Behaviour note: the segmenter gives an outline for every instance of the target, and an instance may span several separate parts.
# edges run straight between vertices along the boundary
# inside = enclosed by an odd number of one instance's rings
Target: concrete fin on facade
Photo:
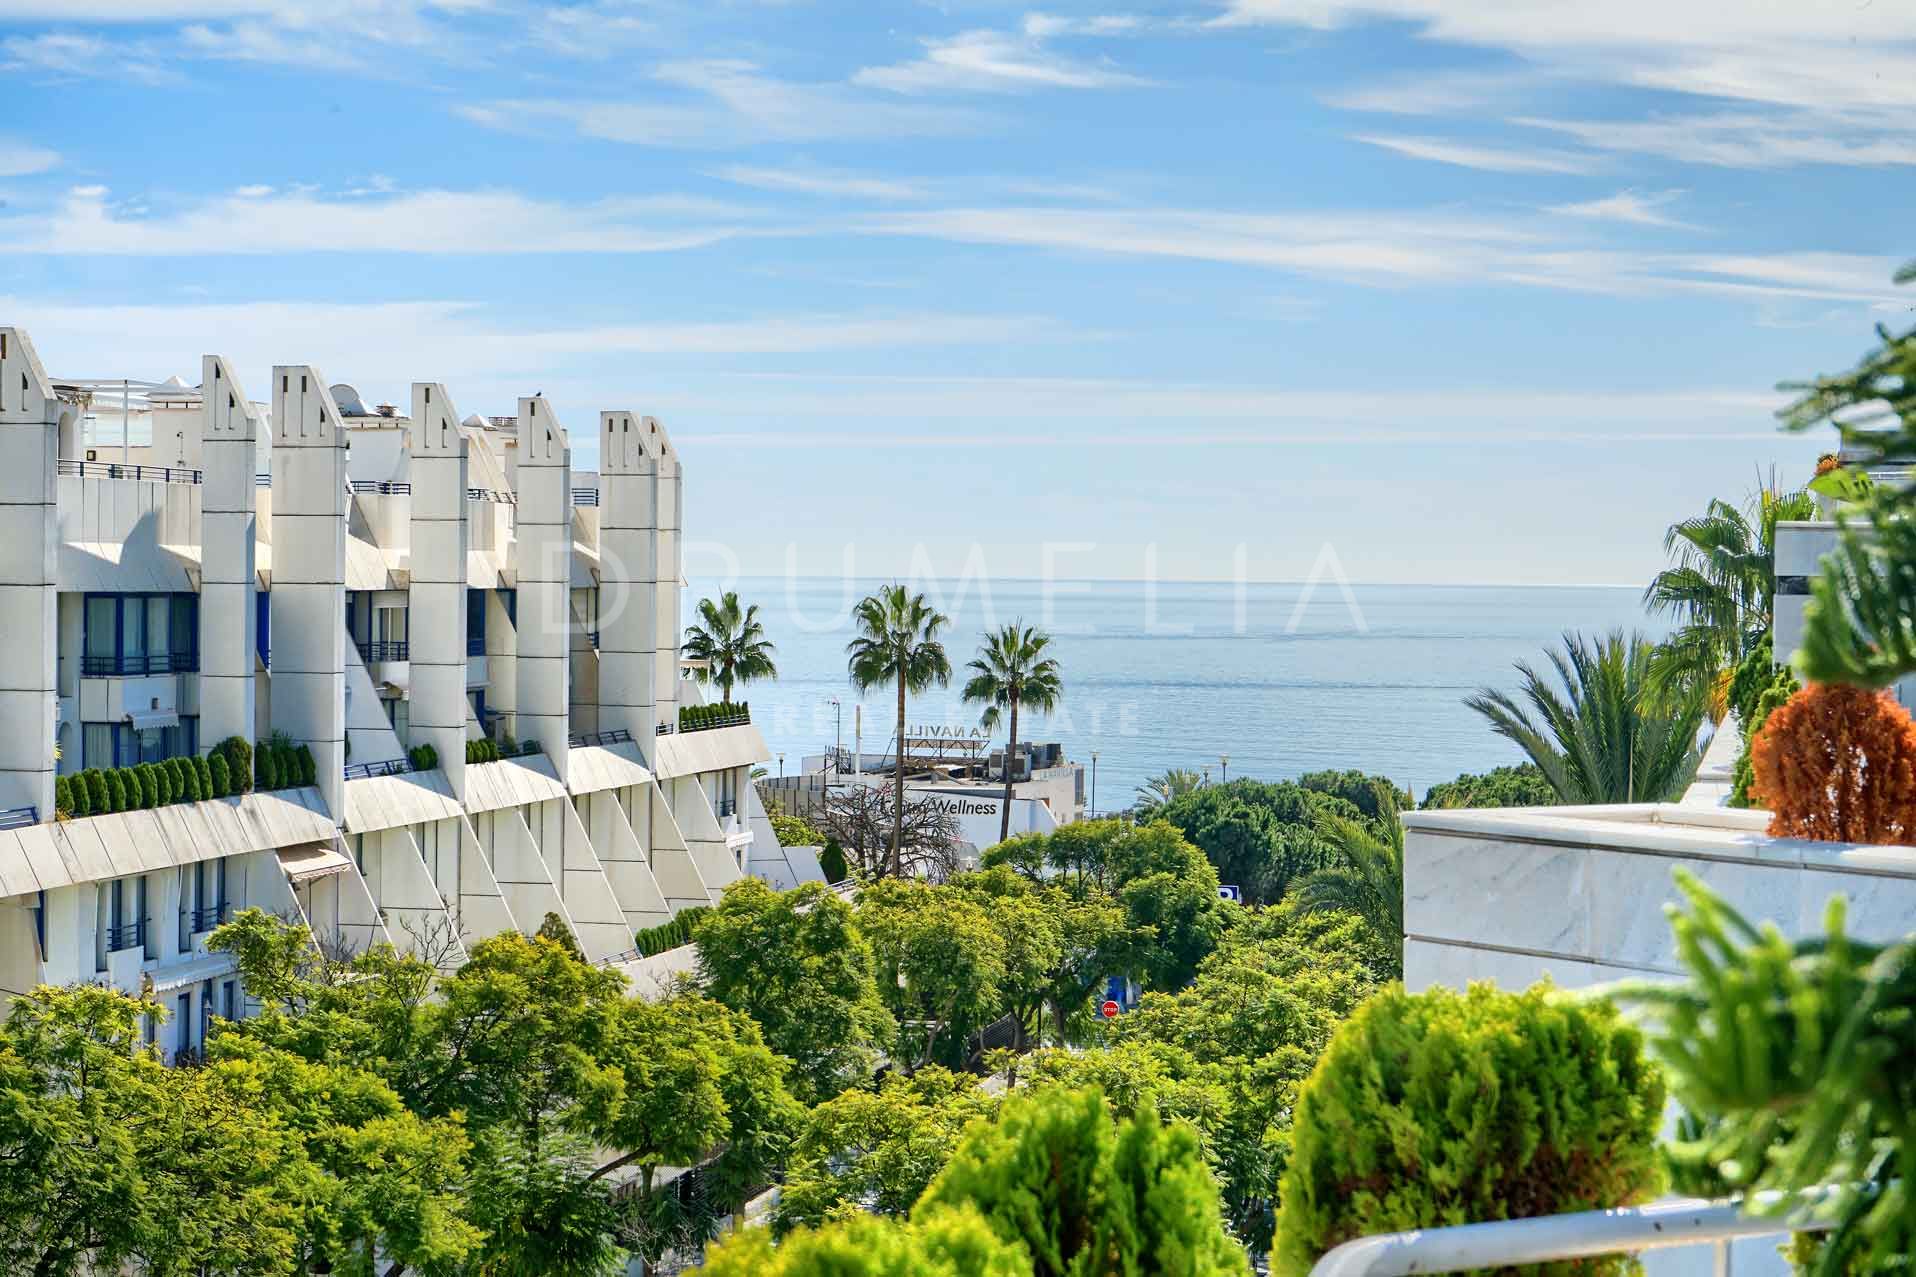
[[[31,808],[46,819],[53,811],[57,709],[58,512],[57,465],[62,435],[75,432],[79,407],[60,401],[26,333],[13,327],[0,327],[0,650],[7,654],[0,666],[0,721],[8,726],[0,735],[0,809]]]
[[[570,667],[573,566],[571,469],[569,441],[548,400],[536,396],[519,399],[517,422],[516,511],[514,554],[517,576],[517,737],[536,742],[561,782],[566,774],[570,735]]]
[[[538,841],[556,880],[563,882],[564,898],[582,949],[592,961],[603,961],[633,949],[633,936],[614,888],[569,798],[559,798],[542,803],[528,812],[529,819],[538,819],[542,825]]]
[[[693,906],[709,906],[715,902],[716,894],[708,885],[687,841],[674,818],[671,804],[658,785],[654,784],[645,788],[651,809],[650,818],[652,845],[651,865],[655,879],[668,906],[674,914]]]
[[[678,828],[714,903],[718,901],[724,887],[744,875],[731,849],[728,836],[715,815],[710,799],[697,777],[683,776],[664,783],[662,787],[671,791],[673,811]]]
[[[433,879],[408,828],[398,826],[358,836],[361,871],[383,916],[394,943],[401,951],[434,958],[449,969],[463,963],[466,956],[444,896]]]
[[[579,815],[623,912],[628,931],[632,932],[669,922],[672,913],[644,852],[644,848],[627,818],[624,803],[631,800],[631,788],[624,795],[607,788],[577,799]],[[650,781],[635,787],[649,801]]]
[[[235,735],[251,740],[257,716],[256,702],[257,460],[259,425],[256,411],[227,361],[214,354],[202,358],[202,457],[200,564],[200,733],[209,745]]]
[[[510,912],[521,934],[535,935],[549,913],[572,925],[568,912],[519,809],[506,807],[475,815],[472,827],[507,903]]]

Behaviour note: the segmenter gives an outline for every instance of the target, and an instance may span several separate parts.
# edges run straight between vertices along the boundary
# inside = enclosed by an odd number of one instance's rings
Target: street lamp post
[[[782,780],[785,755],[782,752],[777,755],[778,767],[778,777]]]
[[[1096,794],[1097,784],[1097,767],[1099,755],[1098,750],[1093,750],[1090,755],[1092,764],[1091,789],[1091,814],[1094,819],[1097,814]]]
[[[1220,756],[1221,778],[1221,783],[1228,783],[1228,768],[1229,756],[1226,754]]]
[[[1209,765],[1203,765],[1202,770],[1203,778],[1202,783],[1202,787],[1208,787],[1210,783],[1210,777],[1211,769]]]

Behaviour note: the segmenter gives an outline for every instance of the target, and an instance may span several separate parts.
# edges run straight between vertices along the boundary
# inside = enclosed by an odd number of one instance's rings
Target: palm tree
[[[1664,549],[1675,561],[1650,582],[1642,600],[1652,615],[1674,616],[1680,624],[1651,663],[1651,686],[1655,695],[1680,695],[1684,686],[1696,686],[1713,689],[1771,627],[1773,613],[1775,528],[1779,520],[1817,518],[1815,499],[1807,490],[1784,492],[1772,482],[1753,494],[1743,509],[1713,498],[1704,514],[1672,524],[1665,533]]]
[[[988,633],[977,657],[966,667],[974,673],[961,692],[964,702],[985,704],[980,726],[989,734],[1008,711],[1008,737],[1004,769],[1004,793],[1001,815],[1001,842],[1008,839],[1013,763],[1018,737],[1020,706],[1028,706],[1048,713],[1055,709],[1063,694],[1060,665],[1045,653],[1052,639],[1048,633],[1015,622],[994,633]]]
[[[754,604],[741,610],[737,592],[725,591],[716,604],[710,598],[701,600],[697,608],[701,620],[686,628],[683,651],[687,658],[705,663],[694,670],[699,682],[718,684],[722,703],[730,703],[733,686],[778,675],[773,658],[775,650],[758,619],[758,606]]]
[[[1670,698],[1650,696],[1650,670],[1656,649],[1644,636],[1616,631],[1594,643],[1573,633],[1564,635],[1564,651],[1547,653],[1563,688],[1561,694],[1529,664],[1517,662],[1528,710],[1505,692],[1485,688],[1465,702],[1488,719],[1494,730],[1522,747],[1563,801],[1572,805],[1673,800],[1691,780],[1703,754],[1698,738],[1705,715],[1705,688],[1693,686]]]
[[[1370,822],[1325,814],[1316,827],[1329,843],[1336,862],[1306,877],[1298,889],[1299,908],[1306,913],[1344,911],[1360,915],[1380,942],[1391,947],[1395,960],[1401,964],[1404,910],[1403,893],[1404,867],[1403,828],[1394,800],[1380,816],[1381,837]]]
[[[1202,782],[1199,773],[1191,769],[1173,768],[1149,779],[1135,790],[1137,797],[1133,805],[1134,812],[1141,815],[1151,812],[1175,799],[1200,788]]]
[[[947,617],[930,606],[922,593],[910,594],[901,583],[881,588],[858,604],[852,614],[858,633],[846,647],[851,684],[862,693],[887,684],[896,684],[895,815],[892,832],[892,875],[902,874],[902,833],[904,825],[904,771],[907,692],[922,693],[933,684],[948,685],[951,668],[938,633],[950,622]]]

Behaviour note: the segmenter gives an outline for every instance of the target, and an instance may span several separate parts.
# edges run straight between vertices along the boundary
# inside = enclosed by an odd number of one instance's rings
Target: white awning
[[[176,726],[180,724],[180,717],[176,709],[129,711],[125,720],[137,731],[141,731]]]
[[[298,884],[319,878],[346,872],[352,868],[352,861],[325,844],[309,844],[301,846],[281,849],[277,853],[281,866],[291,883]]]

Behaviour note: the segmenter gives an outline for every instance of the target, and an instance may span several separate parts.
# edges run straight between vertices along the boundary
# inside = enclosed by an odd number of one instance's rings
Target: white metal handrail
[[[1769,1213],[1781,1200],[1777,1194],[1759,1194],[1752,1210],[1740,1201],[1715,1202],[1699,1199],[1676,1199],[1645,1206],[1407,1231],[1355,1239],[1330,1250],[1313,1266],[1312,1277],[1408,1277],[1542,1263],[1549,1261],[1776,1235],[1787,1231],[1826,1231],[1836,1222],[1825,1213],[1811,1213],[1818,1204],[1833,1200],[1835,1190],[1825,1189],[1804,1196],[1804,1209],[1783,1214]]]

